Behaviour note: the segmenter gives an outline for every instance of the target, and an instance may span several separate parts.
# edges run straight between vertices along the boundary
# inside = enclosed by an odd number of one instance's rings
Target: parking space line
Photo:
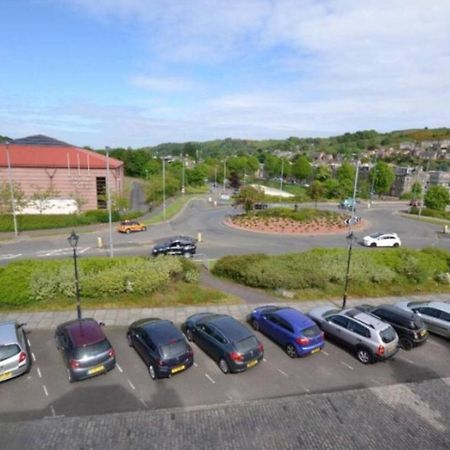
[[[123,369],[121,367],[117,362],[116,365],[116,366],[121,373],[123,373]]]
[[[329,353],[324,350],[323,350],[320,352],[326,356],[329,356]]]
[[[46,396],[48,397],[49,395],[48,391],[45,385],[43,385],[43,389]]]
[[[215,384],[215,382],[206,372],[205,374],[206,378],[212,383]]]
[[[128,383],[133,390],[135,390],[136,389],[132,382],[128,379],[127,378]]]
[[[263,362],[267,362],[266,358],[263,358]]]
[[[400,355],[400,359],[401,359],[405,361],[410,364],[414,364],[416,363],[408,358],[401,356]]]
[[[354,367],[351,366],[343,361],[340,361],[341,363],[342,364],[351,370],[354,370]]]
[[[194,364],[193,362],[194,367],[198,367],[198,364],[194,362]]]
[[[441,345],[440,344],[431,339],[427,339],[427,345],[431,345],[437,347],[439,347],[440,349]]]
[[[281,374],[287,377],[289,377],[289,375],[287,373],[280,369],[277,369]]]
[[[139,400],[147,409],[148,407],[148,406],[144,399],[143,398],[139,398]]]
[[[57,416],[56,415],[55,410],[53,405],[50,405],[50,409],[53,417]]]
[[[382,383],[373,378],[369,378],[369,380],[378,385],[382,385]]]
[[[27,337],[27,342],[29,346],[30,347],[31,347],[31,343],[29,339]]]
[[[42,378],[42,375],[39,367],[36,368],[39,378]]]
[[[34,353],[33,352],[31,353],[33,361],[36,362],[36,358]]]

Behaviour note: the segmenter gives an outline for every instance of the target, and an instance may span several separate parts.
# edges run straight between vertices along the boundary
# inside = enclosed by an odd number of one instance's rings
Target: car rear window
[[[174,341],[168,344],[161,346],[160,347],[161,354],[163,358],[171,358],[176,357],[182,354],[187,352],[187,346],[185,341],[180,339],[181,340]]]
[[[75,359],[82,359],[86,357],[92,357],[98,355],[107,351],[111,348],[111,345],[107,339],[104,340],[97,343],[81,347],[75,349],[74,354]]]
[[[14,344],[9,344],[11,345],[6,345],[0,346],[0,361],[3,361],[12,357],[20,353],[20,349],[18,345]]]
[[[318,326],[314,325],[312,326],[302,330],[301,332],[303,336],[310,338],[316,337],[317,336],[321,334],[321,332]]]
[[[254,336],[250,336],[248,337],[243,339],[235,343],[236,350],[241,353],[245,353],[250,350],[255,348],[258,346],[258,342],[256,338]]]
[[[381,331],[380,334],[381,337],[383,342],[385,343],[389,343],[393,341],[395,339],[396,335],[396,334],[393,328],[389,326],[389,327]]]

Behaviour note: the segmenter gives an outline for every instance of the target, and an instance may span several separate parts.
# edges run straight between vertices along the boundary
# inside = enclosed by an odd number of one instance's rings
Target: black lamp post
[[[346,308],[347,294],[350,268],[352,251],[354,236],[353,232],[350,229],[350,231],[346,237],[348,245],[348,249],[347,264],[345,278],[344,289],[342,305],[342,309]]]
[[[82,317],[81,312],[80,293],[79,284],[79,280],[77,264],[77,255],[76,251],[79,239],[79,237],[73,229],[71,234],[68,238],[68,242],[73,249],[73,257],[74,263],[75,281],[76,292],[77,304],[77,316],[80,321],[81,317]]]

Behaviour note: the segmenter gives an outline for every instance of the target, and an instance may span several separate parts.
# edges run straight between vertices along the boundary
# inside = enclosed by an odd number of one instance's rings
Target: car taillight
[[[261,353],[264,351],[264,348],[262,343],[259,343],[258,348]]]
[[[235,352],[231,352],[229,355],[232,360],[240,362],[244,360],[244,356],[242,354]]]
[[[19,364],[25,361],[26,361],[27,356],[25,352],[21,352],[19,356]]]
[[[111,357],[115,357],[115,353],[114,349],[111,348],[108,352],[108,356]]]
[[[303,346],[306,345],[308,345],[310,341],[309,338],[303,337],[299,337],[296,339],[296,343]]]
[[[379,356],[383,356],[385,352],[385,347],[381,345],[380,345],[377,350],[376,354]]]
[[[70,367],[73,369],[79,367],[80,364],[79,361],[72,359],[70,361]]]

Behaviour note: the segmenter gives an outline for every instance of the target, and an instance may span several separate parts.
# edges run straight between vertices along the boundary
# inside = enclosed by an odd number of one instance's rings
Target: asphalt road
[[[230,214],[236,214],[240,212],[229,206],[215,207],[204,199],[197,199],[188,203],[184,210],[171,221],[149,227],[148,231],[129,235],[113,232],[114,255],[149,255],[154,242],[175,235],[189,235],[197,237],[200,232],[203,240],[198,246],[197,259],[214,259],[225,255],[258,252],[274,254],[307,250],[316,247],[346,247],[345,233],[325,235],[298,235],[292,236],[256,233],[233,229],[224,224],[225,217]],[[355,235],[360,238],[367,234],[378,231],[398,232],[405,247],[422,248],[426,246],[434,246],[450,249],[450,238],[442,238],[438,232],[442,230],[441,226],[405,218],[399,215],[399,210],[405,209],[405,203],[396,203],[376,204],[370,209],[363,205],[357,212],[367,224],[366,229],[356,231]],[[42,258],[71,257],[72,251],[67,242],[68,231],[57,230],[54,234],[42,237],[21,237],[17,240],[0,243],[0,264],[6,264],[10,261],[25,258]],[[79,230],[80,238],[78,249],[79,256],[109,255],[109,235],[107,226],[100,226],[97,231],[84,232]],[[318,205],[322,208],[338,210],[334,205]],[[103,248],[98,248],[98,238],[102,239]]]
[[[168,379],[152,381],[141,358],[127,344],[125,337],[126,328],[106,328],[106,332],[117,352],[117,367],[109,373],[76,383],[69,383],[62,359],[54,344],[52,330],[31,330],[28,336],[34,361],[30,374],[0,384],[0,422],[19,421],[30,419],[93,415],[106,413],[219,404],[238,404],[246,400],[274,398],[301,394],[331,392],[426,380],[450,376],[450,347],[447,341],[432,335],[425,344],[408,352],[401,351],[392,359],[366,366],[358,362],[351,353],[328,341],[322,352],[304,358],[290,359],[281,348],[261,334],[257,333],[265,347],[265,358],[259,365],[243,373],[224,375],[213,361],[193,343],[195,363],[193,367]]]

